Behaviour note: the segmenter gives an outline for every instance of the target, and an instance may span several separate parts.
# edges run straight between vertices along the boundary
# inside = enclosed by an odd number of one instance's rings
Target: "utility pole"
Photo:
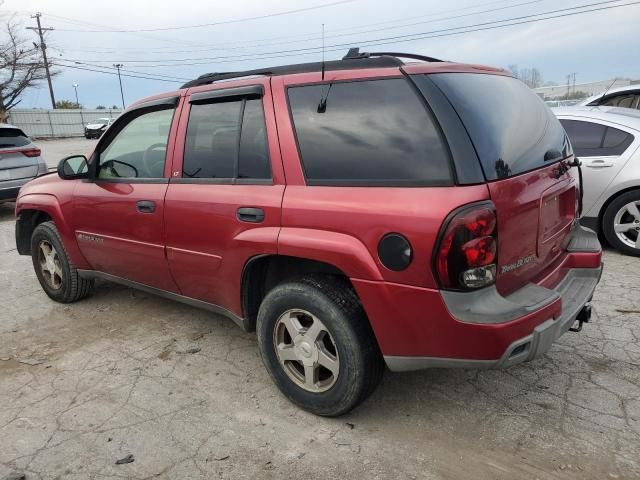
[[[124,97],[123,92],[122,82],[121,80],[120,69],[125,65],[121,64],[113,64],[113,66],[117,69],[118,73],[118,77],[119,81],[121,94],[122,100],[123,109],[126,109]]]
[[[576,73],[574,72],[573,74],[572,72],[573,89],[573,93],[575,96],[576,90]]]
[[[46,45],[44,40],[44,36],[43,32],[55,30],[52,28],[43,28],[40,21],[41,13],[39,12],[31,16],[31,18],[35,18],[37,22],[37,27],[26,27],[30,30],[37,31],[40,39],[40,43],[39,46],[41,49],[43,57],[45,70],[47,78],[51,100],[52,108],[55,109],[55,100],[51,78],[47,56],[46,51]]]
[[[567,77],[567,90],[566,99],[568,100],[570,96],[571,78],[571,74],[568,74]]]
[[[78,94],[77,89],[79,85],[77,83],[73,83],[73,87],[75,91],[76,104],[77,108],[80,108],[80,105],[78,99]]]

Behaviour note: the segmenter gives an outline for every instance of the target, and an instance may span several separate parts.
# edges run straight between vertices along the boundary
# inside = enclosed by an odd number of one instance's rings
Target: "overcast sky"
[[[127,74],[171,78],[167,81],[122,77],[126,104],[142,97],[179,87],[182,79],[191,79],[205,72],[238,70],[320,60],[321,24],[325,24],[326,59],[337,59],[346,53],[347,45],[363,45],[362,49],[412,52],[450,60],[504,67],[515,63],[521,68],[538,67],[546,81],[565,83],[567,74],[575,72],[577,83],[620,77],[640,78],[640,4],[496,29],[494,21],[519,18],[510,22],[526,22],[535,18],[530,15],[552,12],[542,16],[565,15],[579,10],[560,10],[583,5],[601,4],[604,0],[516,0],[510,1],[468,0],[439,1],[433,0],[342,0],[273,0],[266,2],[243,0],[228,1],[187,0],[164,2],[156,0],[107,0],[98,2],[89,0],[4,0],[3,13],[17,12],[17,19],[24,27],[36,24],[29,14],[41,11],[43,26],[56,28],[48,37],[49,55],[61,73],[53,80],[56,99],[74,100],[73,82],[78,83],[79,102],[88,106],[121,104],[117,76],[64,67],[63,63],[81,68],[110,70],[114,62],[123,64]],[[47,107],[51,104],[45,83],[28,91],[20,107]],[[216,25],[149,32],[127,33],[122,31],[212,24]],[[622,0],[584,8],[600,8],[630,3],[635,0]],[[492,29],[450,35],[459,27]],[[24,37],[35,40],[33,31],[21,30]],[[430,38],[406,39],[421,34]]]

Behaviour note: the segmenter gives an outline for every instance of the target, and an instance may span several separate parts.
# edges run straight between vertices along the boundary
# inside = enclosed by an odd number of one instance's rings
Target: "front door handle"
[[[153,213],[155,210],[156,205],[155,202],[147,200],[141,200],[136,203],[136,208],[137,212],[142,213]]]
[[[251,207],[242,207],[237,210],[237,216],[238,220],[245,222],[254,223],[259,223],[263,222],[265,217],[265,213],[263,209],[259,208]]]

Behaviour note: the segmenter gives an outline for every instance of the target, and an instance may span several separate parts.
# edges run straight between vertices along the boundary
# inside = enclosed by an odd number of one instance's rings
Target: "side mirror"
[[[83,155],[74,155],[62,159],[59,163],[57,169],[58,174],[61,179],[68,180],[88,177],[88,165],[87,158]]]

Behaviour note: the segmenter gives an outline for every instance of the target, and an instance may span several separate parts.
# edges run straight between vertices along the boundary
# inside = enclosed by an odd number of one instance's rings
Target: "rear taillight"
[[[481,204],[465,207],[454,213],[450,219],[443,227],[435,261],[435,267],[441,287],[452,290],[468,290],[480,288],[493,284],[496,276],[497,254],[497,223],[494,205],[488,201]]]
[[[21,153],[26,156],[31,158],[40,156],[41,154],[41,150],[36,148],[33,149],[21,150]]]

